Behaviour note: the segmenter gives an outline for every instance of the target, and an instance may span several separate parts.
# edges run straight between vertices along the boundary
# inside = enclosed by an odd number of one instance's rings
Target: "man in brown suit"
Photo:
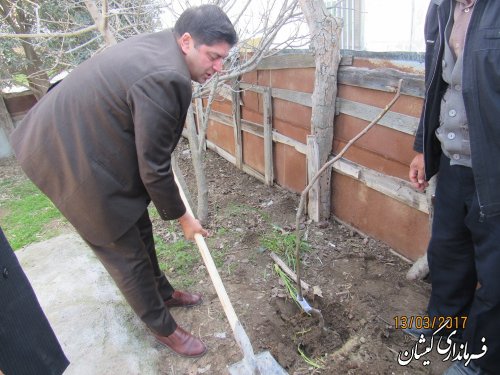
[[[179,140],[191,98],[191,80],[202,83],[221,70],[223,60],[237,40],[233,25],[221,9],[211,4],[187,9],[177,20],[174,29],[133,37],[106,50],[81,64],[44,96],[12,134],[11,141],[15,154],[28,177],[49,197],[89,245],[108,271],[133,309],[153,333],[158,340],[179,354],[191,357],[201,356],[207,351],[204,343],[178,326],[168,311],[169,307],[201,304],[201,295],[174,290],[158,265],[147,206],[152,200],[163,220],[178,219],[186,238],[192,239],[195,233],[207,234],[198,221],[187,212],[181,199],[171,170],[171,154]]]

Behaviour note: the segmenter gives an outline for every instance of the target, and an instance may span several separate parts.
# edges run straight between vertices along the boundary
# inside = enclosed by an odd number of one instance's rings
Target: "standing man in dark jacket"
[[[91,247],[112,277],[132,308],[159,340],[179,354],[193,357],[203,355],[206,350],[204,343],[178,326],[168,311],[169,307],[201,304],[201,295],[174,290],[158,265],[147,207],[152,200],[163,220],[178,219],[186,238],[191,239],[195,233],[207,234],[198,221],[186,212],[173,177],[171,165],[171,154],[179,140],[191,99],[191,80],[202,83],[221,70],[223,61],[237,40],[233,26],[224,12],[217,6],[204,5],[184,11],[173,29],[134,37],[108,49],[80,65],[40,100],[11,136],[12,147],[24,171],[55,204]]]
[[[0,226],[0,299],[1,303],[0,314],[0,373],[22,375],[60,375],[64,373],[69,363],[40,305],[32,287]]]
[[[414,147],[418,153],[411,163],[409,177],[416,188],[423,190],[431,177],[439,171],[437,184],[432,234],[428,249],[428,258],[432,283],[432,289],[428,310],[429,316],[444,319],[451,317],[455,329],[461,330],[461,341],[467,343],[467,352],[476,354],[483,353],[484,345],[488,348],[486,354],[470,362],[456,362],[445,374],[500,374],[500,0],[432,0],[428,11],[425,28],[426,50],[426,93],[423,111]]]

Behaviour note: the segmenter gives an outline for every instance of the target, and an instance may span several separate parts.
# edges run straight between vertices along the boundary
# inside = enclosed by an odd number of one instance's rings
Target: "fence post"
[[[318,144],[314,135],[307,135],[307,184],[309,183],[318,171],[320,167],[319,162],[319,151]],[[320,202],[319,191],[319,178],[318,181],[313,185],[308,194],[308,201],[307,210],[309,218],[318,223],[320,219],[320,210],[319,206]]]
[[[263,104],[264,134],[264,150],[265,172],[265,181],[267,186],[272,186],[274,181],[274,168],[273,145],[273,133],[272,110],[272,97],[271,88],[265,88],[263,92]]]
[[[242,144],[242,137],[241,114],[240,86],[238,83],[234,88],[234,90],[232,93],[232,107],[234,127],[235,156],[235,163],[237,168],[241,170],[243,165]]]

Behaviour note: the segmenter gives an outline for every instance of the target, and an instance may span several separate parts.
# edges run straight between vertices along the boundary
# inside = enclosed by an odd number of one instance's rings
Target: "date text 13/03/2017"
[[[461,330],[465,329],[467,321],[467,316],[457,316],[453,317],[449,316],[436,316],[432,317],[428,316],[407,316],[404,315],[400,316],[394,316],[394,324],[395,329],[428,329],[435,330],[445,326],[446,329],[452,329]]]

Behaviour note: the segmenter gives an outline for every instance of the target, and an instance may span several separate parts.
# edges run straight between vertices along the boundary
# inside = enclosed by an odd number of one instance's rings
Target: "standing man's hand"
[[[422,153],[418,153],[413,159],[410,165],[409,178],[410,181],[415,188],[420,191],[423,192],[428,185],[429,185],[425,178],[424,158]]]
[[[204,238],[208,236],[208,231],[204,229],[199,221],[190,214],[191,213],[186,212],[183,216],[181,216],[178,220],[182,228],[184,235],[186,239],[190,240],[194,239],[194,235],[197,233],[201,234]]]

